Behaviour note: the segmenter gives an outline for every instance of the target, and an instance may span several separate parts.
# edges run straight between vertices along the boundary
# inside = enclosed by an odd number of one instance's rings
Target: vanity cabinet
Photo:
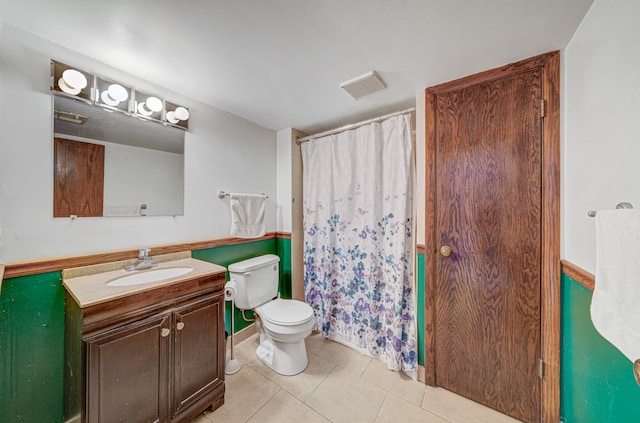
[[[224,378],[224,299],[222,294],[180,307],[173,314],[176,330],[173,335],[175,339],[172,363],[172,372],[174,379],[172,397],[172,416],[178,415],[188,408],[206,393],[212,391]]]
[[[220,272],[120,298],[83,308],[67,293],[66,365],[84,376],[75,378],[73,370],[65,373],[65,420],[92,423],[119,422],[176,422],[189,421],[208,408],[217,409],[224,401],[224,293],[225,272]]]
[[[117,329],[85,339],[87,351],[86,395],[87,399],[86,422],[166,422],[168,414],[167,408],[169,393],[169,371],[170,337],[161,335],[170,331],[171,314],[164,314],[130,324]]]

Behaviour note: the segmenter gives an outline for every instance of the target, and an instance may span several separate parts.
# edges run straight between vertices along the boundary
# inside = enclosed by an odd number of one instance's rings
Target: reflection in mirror
[[[54,95],[54,217],[85,216],[169,216],[183,214],[184,180],[184,130],[136,118],[71,99]]]

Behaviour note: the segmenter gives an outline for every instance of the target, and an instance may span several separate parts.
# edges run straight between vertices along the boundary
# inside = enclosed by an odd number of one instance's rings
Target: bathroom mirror
[[[167,216],[184,215],[184,130],[141,119],[88,104],[69,98],[53,95],[54,147],[54,217],[129,216]]]

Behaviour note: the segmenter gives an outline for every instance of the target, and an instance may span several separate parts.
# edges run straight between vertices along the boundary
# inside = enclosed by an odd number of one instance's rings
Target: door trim
[[[435,317],[434,302],[436,244],[435,212],[436,202],[436,129],[435,125],[436,99],[438,95],[512,75],[536,69],[542,69],[542,93],[545,104],[545,115],[542,122],[542,210],[541,291],[541,358],[544,362],[544,375],[541,382],[540,418],[542,422],[558,422],[560,418],[559,406],[560,400],[560,193],[560,54],[556,51],[428,88],[425,92],[425,188],[425,255],[424,324],[425,384],[435,386]]]

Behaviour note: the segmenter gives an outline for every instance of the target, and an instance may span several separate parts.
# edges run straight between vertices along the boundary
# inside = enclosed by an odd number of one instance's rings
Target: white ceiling
[[[546,52],[565,48],[594,0],[181,0],[0,0],[0,20],[38,35],[140,77],[274,130],[293,127],[310,133],[414,105],[416,91],[447,81]],[[387,84],[388,89],[357,101],[341,90],[340,83],[371,70],[377,71]]]

